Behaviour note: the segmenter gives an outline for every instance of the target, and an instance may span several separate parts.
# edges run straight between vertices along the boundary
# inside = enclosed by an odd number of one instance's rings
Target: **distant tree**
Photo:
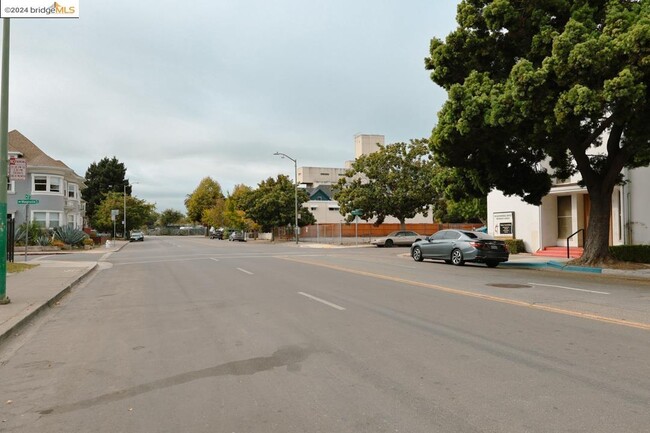
[[[121,223],[123,216],[122,212],[124,203],[124,197],[122,193],[114,192],[110,192],[104,195],[104,198],[96,209],[95,216],[92,222],[94,227],[98,230],[112,233],[114,225],[111,216],[111,209],[117,209],[121,211],[117,218],[117,228],[121,231]],[[148,203],[145,201],[132,196],[127,196],[127,232],[134,228],[152,225],[156,219],[155,208],[155,204]]]
[[[645,0],[559,1],[534,2],[527,0],[463,0],[458,7],[458,28],[444,40],[432,39],[429,57],[426,61],[432,80],[448,92],[448,99],[441,110],[432,137],[432,149],[438,161],[445,165],[471,171],[486,193],[495,187],[507,195],[518,195],[526,202],[538,205],[550,189],[553,179],[566,179],[578,171],[590,197],[591,208],[582,263],[596,264],[609,259],[608,243],[613,188],[622,180],[622,169],[647,166],[650,162],[650,28],[650,2]],[[552,170],[548,171],[543,165],[547,160]]]
[[[245,210],[246,216],[259,225],[265,231],[271,231],[274,227],[293,226],[295,221],[295,185],[286,175],[279,175],[276,179],[270,178],[258,184],[258,188],[243,195],[241,205]],[[299,189],[298,194],[299,227],[315,223],[315,219],[312,213],[301,205],[310,199],[306,191]]]
[[[158,221],[158,225],[162,227],[166,227],[173,224],[180,224],[184,217],[185,217],[183,213],[174,209],[165,209],[159,216]]]
[[[420,213],[426,215],[434,199],[434,191],[432,183],[433,167],[426,139],[416,139],[406,143],[396,143],[382,146],[375,152],[357,158],[346,173],[346,177],[339,179],[333,198],[338,201],[341,215],[347,215],[349,220],[353,218],[349,215],[353,210],[360,209],[363,213],[360,217],[365,220],[376,218],[375,226],[382,224],[387,216],[392,216],[398,219],[402,228],[405,229],[405,220]]]
[[[123,163],[119,162],[116,157],[111,158],[105,157],[97,163],[93,162],[86,171],[85,180],[86,187],[82,191],[82,199],[86,201],[86,216],[89,221],[93,221],[95,216],[96,209],[107,193],[111,191],[123,193],[125,185],[127,195],[131,195],[131,187],[128,181],[125,177],[126,173],[126,168]]]
[[[227,200],[223,198],[218,198],[213,206],[204,210],[202,218],[203,223],[208,226],[217,228],[225,226],[225,219],[224,214],[226,209],[225,205]]]
[[[215,181],[209,177],[205,177],[200,183],[194,191],[188,195],[185,201],[185,205],[187,209],[187,216],[191,221],[206,224],[210,224],[206,221],[202,221],[204,215],[204,211],[216,205],[218,199],[222,199],[224,198],[221,187],[218,182]]]

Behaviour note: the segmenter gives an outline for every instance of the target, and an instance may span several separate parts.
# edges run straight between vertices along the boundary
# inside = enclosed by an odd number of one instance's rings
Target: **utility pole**
[[[0,189],[0,305],[11,303],[6,293],[7,249],[7,190],[6,183],[8,167],[8,99],[9,81],[8,82],[9,65],[10,19],[3,17],[3,30],[2,49],[0,95],[0,178],[4,184]]]

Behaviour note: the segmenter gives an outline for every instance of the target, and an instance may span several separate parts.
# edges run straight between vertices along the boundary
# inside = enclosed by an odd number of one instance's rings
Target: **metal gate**
[[[7,221],[7,262],[14,262],[15,242],[15,218],[8,218]]]

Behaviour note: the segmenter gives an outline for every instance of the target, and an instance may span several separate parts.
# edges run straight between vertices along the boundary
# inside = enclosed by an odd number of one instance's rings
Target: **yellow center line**
[[[283,256],[277,256],[278,258],[299,263],[322,267],[363,276],[437,290],[438,291],[495,302],[538,310],[575,317],[630,327],[645,330],[650,330],[650,324],[648,323],[630,321],[589,313],[536,304],[524,301],[520,301],[496,296],[488,295],[427,283],[420,282],[397,277],[378,274],[347,268],[335,265],[314,262],[298,258]]]

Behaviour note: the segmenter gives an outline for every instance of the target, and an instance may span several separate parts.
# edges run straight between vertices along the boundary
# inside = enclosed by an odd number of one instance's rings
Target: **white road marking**
[[[253,273],[248,271],[241,268],[235,268],[238,270],[249,275],[253,275]]]
[[[218,262],[219,260],[220,259],[214,258],[209,258],[212,260]]]
[[[345,310],[345,308],[335,304],[319,298],[309,294],[303,292],[299,292],[297,293],[301,295],[316,301],[324,304],[341,311]]]
[[[611,294],[607,292],[596,291],[584,289],[575,288],[563,286],[556,285],[552,285],[536,283],[527,283],[532,285],[539,286],[551,287],[569,290],[576,291],[591,293],[607,295]]]

